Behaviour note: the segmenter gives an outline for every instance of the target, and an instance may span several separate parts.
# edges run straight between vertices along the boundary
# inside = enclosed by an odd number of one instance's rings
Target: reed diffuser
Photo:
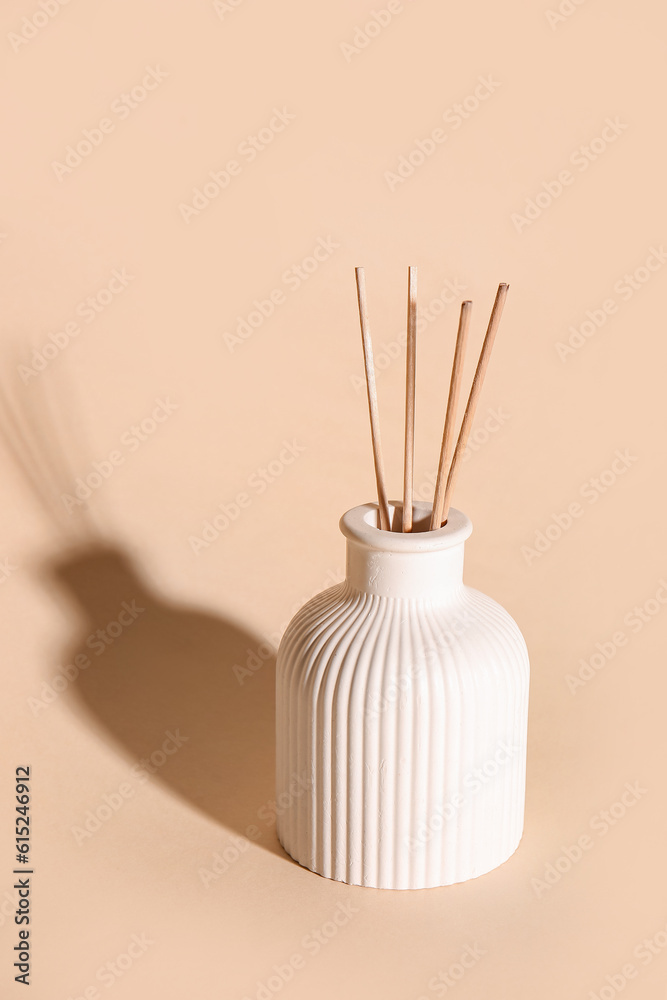
[[[428,888],[464,881],[492,870],[510,857],[521,839],[524,813],[529,668],[526,645],[516,623],[498,603],[463,583],[464,544],[473,529],[467,516],[450,505],[509,286],[499,285],[457,436],[455,430],[472,304],[462,302],[455,344],[433,504],[413,500],[417,299],[417,268],[409,267],[408,282],[403,501],[389,502],[386,488],[363,268],[355,269],[378,501],[349,509],[339,521],[347,549],[346,581],[311,599],[292,619],[280,644],[277,663],[277,794],[282,807],[277,829],[282,846],[300,864],[324,876],[351,884],[392,889]]]

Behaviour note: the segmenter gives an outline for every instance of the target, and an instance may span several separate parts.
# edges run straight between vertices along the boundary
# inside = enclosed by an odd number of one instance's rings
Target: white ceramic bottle
[[[379,530],[377,504],[364,504],[345,513],[339,525],[347,540],[347,580],[312,599],[291,620],[280,645],[277,664],[277,753],[278,835],[286,851],[302,865],[326,877],[363,886],[400,889],[433,887],[463,881],[490,871],[513,855],[523,833],[529,669],[527,647],[515,622],[498,603],[462,583],[464,544],[473,528],[465,514],[451,508],[446,526],[429,532],[430,504],[415,503],[413,533]],[[391,515],[400,517],[400,505],[394,503]]]

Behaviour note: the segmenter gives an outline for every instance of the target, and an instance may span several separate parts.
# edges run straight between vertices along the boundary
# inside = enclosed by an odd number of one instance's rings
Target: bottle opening
[[[389,505],[393,529],[388,531],[380,528],[379,510],[377,502],[364,504],[347,511],[340,520],[341,531],[348,538],[362,545],[379,551],[408,553],[441,550],[460,544],[468,538],[472,530],[472,525],[466,515],[452,507],[445,526],[429,531],[432,502],[415,501],[413,505],[413,531],[401,532],[402,503],[394,500]]]
[[[432,505],[413,504],[413,521],[411,533],[426,532],[430,530],[430,522]],[[402,520],[403,504],[399,501],[388,501],[391,532],[402,532]],[[372,527],[381,528],[379,508],[374,510],[369,510],[364,516],[364,521]]]

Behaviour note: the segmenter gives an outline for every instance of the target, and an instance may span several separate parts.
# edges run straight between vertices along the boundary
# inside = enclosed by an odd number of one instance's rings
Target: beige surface
[[[0,15],[4,34],[2,261],[4,380],[39,419],[45,395],[70,411],[60,438],[71,469],[51,499],[70,524],[82,522],[78,506],[68,516],[58,494],[116,451],[112,473],[89,499],[110,546],[73,559],[3,452],[0,484],[3,636],[2,976],[12,997],[23,989],[12,982],[13,768],[33,766],[33,998],[218,998],[455,997],[557,1000],[591,995],[663,1000],[666,984],[664,654],[665,627],[664,376],[666,19],[658,3],[587,0],[550,26],[547,3],[442,4],[432,0],[392,3],[393,19],[361,50],[348,49],[372,5],[238,0],[233,4],[71,0],[42,25],[39,4],[7,0]],[[400,492],[404,367],[395,357],[405,324],[406,266],[420,266],[416,489],[435,471],[460,297],[474,299],[471,346],[478,347],[498,281],[511,282],[510,295],[455,501],[476,525],[467,547],[467,581],[505,603],[526,634],[532,660],[527,822],[519,852],[500,869],[466,885],[414,893],[363,890],[327,881],[293,865],[277,847],[271,822],[273,664],[235,676],[266,636],[276,638],[298,603],[331,582],[344,564],[339,514],[374,495],[353,271],[364,264],[377,361],[394,356],[377,381],[391,495]],[[134,599],[144,610],[100,656],[89,645],[90,666],[46,707],[32,703],[96,630]],[[244,507],[226,530],[196,552],[188,539],[241,493]],[[12,343],[22,363],[61,332],[64,348],[24,385],[13,366]],[[231,351],[224,336],[273,292],[274,313]],[[576,516],[540,556],[521,551],[573,503]],[[402,182],[385,176],[436,130],[432,154]],[[615,654],[584,684],[570,691],[567,682],[599,644]],[[590,310],[601,325],[564,359],[557,351]],[[581,857],[547,889],[536,883],[582,837]],[[225,169],[227,187],[192,214],[194,190]],[[76,832],[107,796],[120,807],[88,838]],[[95,128],[96,147],[67,171],[54,165]],[[244,140],[272,123],[273,139],[250,162]],[[599,816],[623,796],[626,783],[640,785],[608,827]],[[108,967],[135,936],[132,961],[118,978]],[[157,399],[177,404],[160,410],[141,442],[131,429],[157,409]],[[317,247],[321,261],[304,281],[292,270]],[[169,731],[188,739],[167,757],[160,749]],[[260,987],[294,958],[289,983]],[[217,852],[234,862],[205,886]],[[455,109],[478,88],[477,108],[464,120]],[[160,765],[149,779],[136,762],[156,752]],[[110,286],[97,314],[79,304]],[[542,191],[532,222],[513,220]],[[423,311],[442,294],[449,302],[439,317]],[[122,99],[146,77],[145,101]],[[256,471],[272,462],[273,481],[263,487]]]

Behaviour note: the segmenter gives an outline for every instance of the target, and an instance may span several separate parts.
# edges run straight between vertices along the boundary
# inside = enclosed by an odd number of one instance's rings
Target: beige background
[[[69,3],[43,16],[36,2],[6,0],[0,16],[4,43],[2,254],[4,393],[36,430],[22,465],[35,465],[56,530],[4,449],[0,482],[4,690],[1,973],[9,996],[22,991],[12,980],[13,771],[21,763],[33,767],[33,998],[284,998],[587,997],[666,997],[664,652],[666,577],[664,498],[664,263],[650,253],[667,241],[664,140],[667,19],[657,3],[586,0],[555,20],[556,3],[452,4],[405,0],[364,48],[343,48],[384,4],[239,1],[234,4],[156,2]],[[406,266],[418,264],[421,315],[450,283],[474,300],[472,340],[478,347],[498,281],[511,282],[510,295],[477,420],[476,448],[463,468],[455,501],[476,525],[466,554],[466,579],[508,607],[528,638],[532,675],[526,828],[518,853],[500,869],[468,884],[416,893],[365,890],[324,880],[291,863],[276,843],[271,821],[273,660],[238,681],[238,669],[268,636],[275,641],[296,607],[342,571],[345,549],[336,524],[342,511],[374,496],[353,275],[356,264],[365,265],[376,353],[395,356],[405,319]],[[452,304],[423,322],[418,355],[417,484],[425,484],[436,462],[457,311]],[[400,491],[404,361],[394,358],[377,378],[391,494]],[[115,641],[48,704],[39,701],[91,634],[133,600],[146,610]],[[284,293],[272,314],[232,351],[224,337],[276,288]],[[121,457],[82,510],[61,499],[113,451]],[[241,169],[225,189],[185,222],[196,189],[235,158]],[[241,492],[250,499],[236,520],[196,553],[190,541]],[[385,178],[436,128],[447,138],[401,184]],[[584,683],[570,691],[567,679],[619,630],[627,641]],[[250,163],[238,146],[274,121],[274,107],[295,116]],[[539,556],[521,551],[576,502],[581,515]],[[567,169],[571,180],[527,225],[511,218]],[[104,118],[108,132],[68,173],[54,165]],[[556,348],[611,298],[607,320],[563,359]],[[91,323],[76,309],[124,270],[128,277]],[[320,239],[337,245],[300,286],[285,274],[310,255]],[[75,557],[67,534],[89,516],[104,536]],[[285,440],[301,450],[261,493],[256,471],[279,461]],[[550,885],[539,881],[582,836],[589,849]],[[161,398],[176,407],[138,443],[131,428],[149,417]],[[620,800],[627,782],[641,789],[605,833],[601,814]],[[482,955],[459,981],[443,979],[469,945]],[[34,375],[24,370],[58,331],[62,348]],[[632,457],[602,492],[589,482],[611,468],[617,449]],[[153,87],[136,107],[115,103],[147,76]],[[286,985],[270,978],[296,954],[302,965]],[[188,740],[166,760],[159,747],[177,729]],[[153,943],[114,966],[135,934]],[[136,762],[157,752],[155,774],[145,781]],[[81,839],[86,815],[101,810],[99,830]],[[217,852],[233,862],[206,886]],[[480,77],[493,81],[485,100],[472,99]],[[81,331],[68,341],[61,332],[75,320]],[[252,846],[236,839],[254,825]]]

